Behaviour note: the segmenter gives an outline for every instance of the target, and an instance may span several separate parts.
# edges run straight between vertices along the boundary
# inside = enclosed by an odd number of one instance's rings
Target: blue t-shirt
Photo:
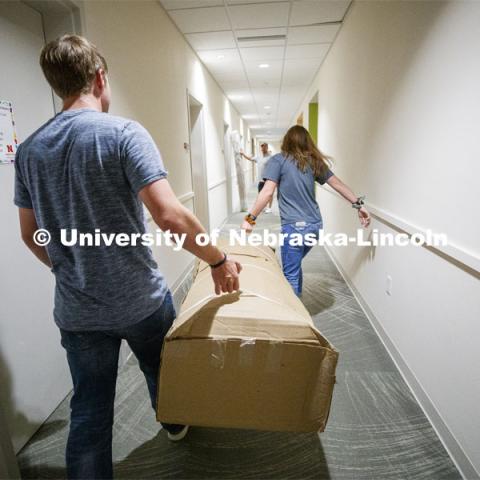
[[[94,233],[97,228],[103,233],[144,234],[146,230],[143,208],[137,194],[144,186],[167,175],[159,152],[149,134],[139,123],[89,109],[78,109],[59,113],[20,145],[16,155],[15,203],[18,207],[33,209],[39,227],[49,231],[52,238],[47,248],[56,280],[54,318],[58,326],[67,330],[105,330],[132,325],[144,319],[161,306],[168,289],[165,279],[158,270],[150,249],[142,245],[132,246],[63,246],[60,241],[60,229],[77,229],[79,233]]]
[[[305,172],[301,171],[293,158],[287,158],[281,154],[277,154],[268,161],[263,174],[263,178],[276,182],[278,191],[277,195],[282,225],[304,221],[308,223],[322,223],[322,217],[315,196],[315,181],[324,184],[330,177],[334,175],[332,171],[328,169],[324,178],[315,178],[310,167],[306,168]]]

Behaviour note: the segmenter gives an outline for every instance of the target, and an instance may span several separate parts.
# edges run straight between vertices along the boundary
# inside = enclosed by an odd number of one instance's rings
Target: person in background
[[[268,143],[265,142],[260,145],[261,149],[261,155],[256,156],[252,157],[247,156],[243,151],[240,152],[243,157],[248,160],[256,163],[258,167],[259,182],[258,185],[258,192],[261,191],[265,184],[265,180],[264,175],[265,167],[271,157],[271,153],[268,149]],[[273,195],[264,211],[266,214],[271,213],[271,209],[273,200]]]
[[[54,319],[60,330],[62,345],[65,349],[73,383],[70,430],[67,443],[66,458],[68,478],[95,479],[112,479],[112,431],[119,352],[122,339],[126,340],[137,359],[146,379],[152,405],[155,409],[159,363],[164,337],[176,316],[169,287],[160,272],[149,248],[140,244],[127,246],[65,247],[60,241],[60,229],[69,229],[92,233],[98,228],[105,234],[118,233],[140,235],[146,232],[142,202],[146,205],[157,225],[163,230],[186,235],[184,248],[209,264],[216,293],[238,291],[241,266],[213,245],[199,246],[195,240],[196,235],[205,231],[198,219],[178,201],[169,184],[161,156],[149,133],[137,122],[108,114],[111,96],[107,63],[96,47],[82,36],[66,35],[45,45],[40,58],[41,67],[51,87],[63,99],[63,110],[41,127],[19,146],[16,157],[15,203],[19,208],[21,235],[28,248],[52,271],[56,278]],[[164,424],[169,440],[180,440],[187,432],[189,426]],[[38,246],[34,233],[40,228],[45,229],[52,235],[48,246]]]
[[[253,207],[246,216],[241,226],[246,232],[251,232],[257,218],[268,203],[277,188],[281,223],[281,232],[286,235],[284,244],[281,248],[282,267],[284,274],[297,296],[301,296],[302,290],[302,261],[312,247],[304,245],[296,245],[296,242],[289,242],[290,235],[298,234],[304,239],[307,234],[312,238],[318,239],[320,231],[323,227],[323,222],[315,194],[315,181],[322,185],[326,183],[352,204],[359,217],[362,226],[367,227],[370,223],[370,216],[363,204],[363,200],[355,195],[328,167],[328,159],[316,146],[308,131],[302,126],[297,125],[290,128],[283,139],[281,153],[273,156],[269,161],[263,173],[265,184],[259,193]]]

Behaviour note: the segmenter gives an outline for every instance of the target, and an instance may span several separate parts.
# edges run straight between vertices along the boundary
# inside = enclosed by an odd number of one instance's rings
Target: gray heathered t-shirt
[[[18,148],[15,165],[16,173],[14,202],[18,207],[33,209],[39,227],[49,231],[53,238],[47,248],[56,280],[54,318],[59,327],[71,331],[104,330],[132,325],[144,319],[161,306],[168,288],[164,278],[158,270],[150,249],[144,246],[63,246],[60,241],[60,229],[76,229],[82,233],[93,233],[97,228],[103,233],[145,233],[146,229],[142,204],[137,195],[141,188],[167,175],[160,154],[148,132],[139,123],[89,109],[78,109],[59,113],[22,143]]]
[[[322,219],[318,204],[315,197],[315,181],[324,184],[330,177],[334,175],[332,171],[328,169],[324,178],[315,178],[310,166],[303,172],[298,168],[294,159],[285,157],[281,154],[277,154],[270,158],[265,168],[263,175],[265,179],[274,181],[278,184],[277,189],[277,195],[282,225],[304,221],[308,223],[313,223],[322,222]]]
[[[263,175],[265,170],[265,168],[269,160],[272,156],[269,152],[265,157],[262,152],[261,154],[254,157],[253,159],[258,166],[259,171],[258,174],[259,180],[262,181],[264,177]]]

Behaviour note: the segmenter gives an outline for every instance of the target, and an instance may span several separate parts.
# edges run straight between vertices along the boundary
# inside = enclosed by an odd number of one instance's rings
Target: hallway
[[[149,402],[145,381],[133,357],[121,369],[118,381],[113,446],[116,478],[233,479],[237,478],[348,479],[363,480],[382,479],[457,479],[461,477],[424,414],[412,395],[349,288],[323,248],[315,247],[304,262],[304,302],[318,328],[341,353],[329,422],[325,431],[321,435],[198,428],[192,428],[184,443],[172,444],[156,423]],[[18,456],[23,479],[64,478],[64,451],[68,430],[69,407],[67,398],[34,436]],[[277,231],[279,216],[263,214],[259,220],[258,227]],[[244,214],[237,213],[229,217],[224,229],[237,228]],[[252,191],[249,197],[249,206],[253,200]]]
[[[322,220],[328,246],[315,246],[304,262],[303,302],[318,329],[340,354],[327,429],[319,435],[193,427],[183,443],[172,444],[155,420],[142,374],[125,341],[120,351],[113,447],[116,478],[385,479],[480,479],[480,321],[480,226],[477,203],[480,173],[480,0],[0,0],[0,111],[0,478],[65,478],[65,455],[73,383],[58,327],[68,331],[108,330],[135,320],[159,306],[169,285],[177,310],[187,294],[196,294],[192,276],[195,255],[217,268],[216,282],[225,274],[224,289],[238,275],[222,252],[199,243],[196,232],[250,228],[262,207],[253,205],[259,183],[292,194],[282,196],[282,222],[288,231],[312,228]],[[168,384],[173,415],[194,412],[195,418],[177,416],[174,421],[245,427],[244,418],[256,421],[247,426],[289,431],[288,413],[326,420],[335,372],[315,385],[310,369],[322,355],[311,361],[294,349],[289,362],[282,357],[274,378],[254,364],[254,376],[233,356],[229,387],[221,377],[219,393],[202,379],[215,377],[195,355],[184,356],[191,363],[177,370]],[[278,275],[268,282],[255,270],[244,269],[244,295],[271,301],[268,305],[242,298],[237,319],[243,347],[244,319],[251,318],[265,339],[249,331],[247,345],[278,340],[282,320],[292,323],[298,309],[307,324],[311,321],[299,302],[290,314],[289,289],[280,289],[281,273],[269,258]],[[281,231],[277,199],[272,214],[261,214],[252,233]],[[78,230],[79,238],[108,240],[98,245],[62,244],[65,229]],[[184,384],[197,393],[207,392],[205,421],[201,422],[198,396],[170,393]],[[286,278],[291,282],[299,250],[287,254]],[[294,326],[281,340],[296,347],[300,331]],[[162,239],[172,233],[185,236],[176,249]],[[133,238],[131,260],[120,237]],[[101,452],[91,438],[78,443]],[[325,402],[322,417],[308,410]],[[46,244],[37,244],[35,234],[49,234]],[[228,313],[234,302],[216,297]],[[97,408],[101,395],[97,389],[89,397]],[[213,309],[219,325],[232,327]],[[214,295],[205,280],[204,300]],[[35,145],[39,133],[52,135]],[[225,410],[225,420],[217,423],[213,419]],[[206,336],[217,334],[206,322]],[[151,241],[135,243],[144,233]],[[190,381],[178,382],[180,370]],[[269,386],[285,388],[272,394]]]

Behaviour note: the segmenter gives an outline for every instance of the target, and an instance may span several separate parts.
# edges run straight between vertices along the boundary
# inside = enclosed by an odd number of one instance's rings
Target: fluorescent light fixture
[[[267,63],[262,63],[258,65],[258,67],[263,69],[268,68],[271,66]]]
[[[238,36],[237,38],[238,42],[247,42],[256,41],[254,42],[265,41],[280,40],[284,40],[286,39],[286,35],[282,34],[284,35],[272,35],[250,36],[244,36],[242,37]]]

